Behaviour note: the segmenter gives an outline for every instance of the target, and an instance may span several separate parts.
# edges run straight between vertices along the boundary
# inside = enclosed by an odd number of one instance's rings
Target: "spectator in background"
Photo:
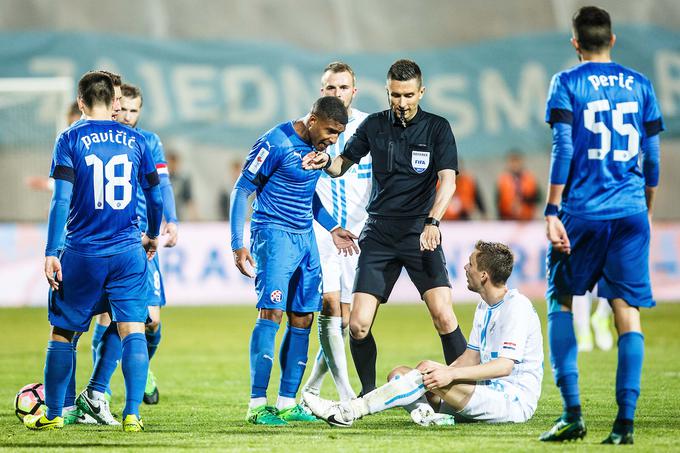
[[[481,193],[479,184],[473,175],[461,168],[463,164],[459,158],[459,173],[456,178],[456,190],[441,220],[470,220],[475,211],[479,211],[481,218],[486,220],[486,210]]]
[[[496,186],[496,196],[498,215],[500,220],[520,220],[524,221],[533,219],[535,216],[536,207],[541,197],[541,193],[536,178],[532,172],[525,168],[524,155],[518,150],[510,150],[506,157],[506,170],[499,175]]]
[[[241,173],[243,166],[243,160],[235,159],[228,163],[229,182],[225,187],[221,187],[218,199],[219,207],[220,219],[226,221],[230,220],[230,191],[236,182]]]
[[[190,176],[181,170],[181,158],[178,152],[174,150],[169,150],[166,155],[171,182],[173,186],[178,218],[183,221],[194,221],[199,220],[198,210],[194,201],[193,196],[192,185]]]

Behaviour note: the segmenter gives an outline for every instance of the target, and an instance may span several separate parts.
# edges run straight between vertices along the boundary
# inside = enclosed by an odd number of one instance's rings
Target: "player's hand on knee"
[[[167,248],[173,247],[177,244],[178,236],[178,227],[176,223],[170,222],[166,223],[161,234],[168,237],[163,247],[169,247]]]
[[[437,368],[426,371],[428,372],[423,372],[423,383],[427,390],[432,390],[442,388],[448,386],[453,380],[453,374],[455,370],[449,367],[439,367]]]
[[[566,229],[560,219],[556,216],[546,216],[546,234],[554,249],[563,253],[570,254],[571,248],[569,239],[567,234]]]
[[[254,260],[248,251],[245,247],[233,251],[234,261],[236,266],[241,273],[246,276],[252,278],[256,277],[252,270],[255,266]]]
[[[331,234],[334,244],[338,250],[338,254],[342,253],[344,256],[356,254],[359,254],[360,250],[355,242],[358,238],[352,233],[350,231],[340,227],[331,230]]]
[[[146,252],[147,256],[147,260],[152,260],[155,255],[158,248],[159,242],[158,237],[154,238],[150,238],[145,233],[142,237],[142,245]]]
[[[45,259],[45,275],[50,286],[54,290],[59,290],[59,285],[62,280],[62,271],[61,264],[59,258],[52,256],[47,256]]]
[[[440,368],[445,367],[445,365],[439,363],[431,360],[425,360],[421,362],[420,362],[416,368],[417,369],[423,373],[424,373]]]
[[[302,168],[306,170],[318,170],[324,168],[331,158],[329,154],[322,152],[313,151],[303,156],[302,161]]]

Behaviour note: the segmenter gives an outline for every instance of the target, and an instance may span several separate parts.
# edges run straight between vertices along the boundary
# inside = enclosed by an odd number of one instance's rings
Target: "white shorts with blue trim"
[[[442,401],[439,412],[462,417],[466,419],[491,423],[524,423],[532,417],[536,407],[526,403],[523,393],[518,387],[506,381],[496,380],[478,382],[469,402],[461,411],[457,411]]]

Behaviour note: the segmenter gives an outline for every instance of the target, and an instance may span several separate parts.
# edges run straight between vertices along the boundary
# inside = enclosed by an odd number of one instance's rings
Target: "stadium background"
[[[220,195],[229,191],[233,183],[232,162],[242,160],[256,138],[273,124],[304,114],[318,93],[320,71],[329,61],[343,59],[356,69],[359,92],[353,106],[369,112],[385,109],[384,79],[387,66],[398,57],[413,58],[422,65],[427,90],[422,107],[446,117],[452,122],[464,166],[478,178],[488,207],[493,207],[494,184],[508,150],[515,147],[526,153],[528,166],[545,187],[551,135],[542,118],[550,75],[577,62],[569,43],[571,13],[588,2],[532,0],[466,2],[458,0],[394,1],[204,1],[197,5],[178,0],[119,1],[114,3],[79,1],[0,0],[0,194],[0,286],[0,305],[44,305],[46,285],[40,269],[49,193],[28,190],[24,180],[31,175],[47,175],[54,136],[64,123],[65,105],[73,99],[77,77],[90,68],[106,68],[122,73],[126,81],[142,86],[146,98],[140,126],[158,132],[167,150],[174,150],[181,156],[182,170],[192,181],[199,219],[208,223],[181,223],[179,246],[162,256],[169,299],[172,304],[247,303],[255,298],[249,281],[237,275],[230,258],[228,225],[218,222]],[[597,2],[611,12],[618,38],[613,58],[650,76],[656,88],[667,128],[662,137],[662,178],[656,207],[652,267],[657,298],[680,299],[680,206],[674,198],[680,191],[680,106],[680,3],[669,0]],[[470,299],[459,276],[468,250],[479,236],[510,242],[521,261],[512,283],[533,297],[542,297],[544,245],[542,221],[527,224],[459,223],[445,226],[445,248],[454,283],[455,300]],[[61,77],[50,92],[35,91],[28,78]],[[407,302],[417,299],[412,287],[404,280],[395,292],[395,299]]]

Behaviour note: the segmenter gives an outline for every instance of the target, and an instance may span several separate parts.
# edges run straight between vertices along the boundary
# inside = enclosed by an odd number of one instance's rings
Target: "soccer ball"
[[[33,383],[22,387],[16,395],[15,400],[15,412],[18,418],[22,421],[26,415],[33,415],[41,413],[43,409],[44,402],[44,388],[42,383]]]

